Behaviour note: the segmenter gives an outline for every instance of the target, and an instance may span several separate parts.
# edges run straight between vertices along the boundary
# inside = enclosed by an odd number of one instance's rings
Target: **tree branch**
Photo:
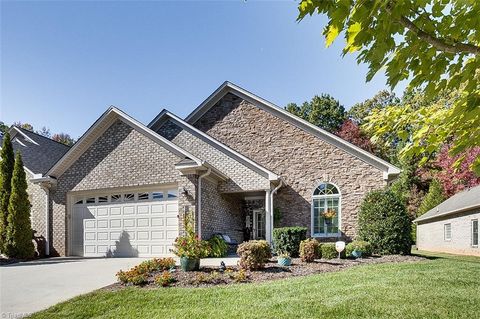
[[[437,37],[424,31],[417,26],[410,20],[404,16],[401,16],[395,20],[404,27],[408,29],[418,36],[421,39],[430,44],[437,49],[449,53],[457,54],[460,53],[467,53],[476,55],[480,55],[480,47],[469,43],[454,42],[453,44],[449,44],[443,39]],[[385,7],[387,11],[393,17],[392,12],[391,3]]]

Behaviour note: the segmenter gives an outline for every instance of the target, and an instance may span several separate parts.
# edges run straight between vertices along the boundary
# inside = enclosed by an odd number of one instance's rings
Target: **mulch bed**
[[[391,256],[373,257],[357,259],[335,259],[329,260],[321,259],[311,263],[304,263],[299,259],[293,259],[291,267],[285,267],[279,266],[274,258],[266,264],[263,270],[245,271],[246,279],[239,281],[238,278],[239,270],[238,266],[230,267],[223,273],[219,271],[219,267],[203,267],[198,271],[187,272],[181,271],[178,267],[171,273],[176,281],[169,286],[175,287],[205,287],[221,285],[226,285],[241,282],[260,282],[291,277],[303,276],[322,273],[339,271],[348,268],[360,265],[388,263],[392,263],[415,262],[424,260],[426,258],[415,256],[389,255]],[[145,288],[155,288],[159,287],[154,283],[154,277],[162,272],[160,272],[150,274],[148,284],[144,285]],[[109,290],[117,290],[127,287],[121,283],[117,283],[103,288]]]

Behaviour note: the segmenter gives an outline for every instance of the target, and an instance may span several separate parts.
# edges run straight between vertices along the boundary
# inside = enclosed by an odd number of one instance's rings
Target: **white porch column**
[[[272,241],[272,213],[271,209],[272,209],[271,201],[270,190],[266,190],[265,203],[265,237],[267,242],[271,243]]]

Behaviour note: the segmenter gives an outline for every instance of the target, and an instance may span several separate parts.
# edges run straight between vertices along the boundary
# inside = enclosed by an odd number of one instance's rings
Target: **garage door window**
[[[126,202],[143,201],[156,200],[154,201],[173,200],[178,200],[178,189],[171,189],[163,191],[144,192],[132,193],[119,194],[107,195],[102,195],[95,197],[89,197],[75,198],[74,203],[76,205],[90,204],[101,203],[115,203]]]

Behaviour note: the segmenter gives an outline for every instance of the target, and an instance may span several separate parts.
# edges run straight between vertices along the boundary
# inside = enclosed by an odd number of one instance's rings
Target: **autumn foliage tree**
[[[369,138],[365,133],[361,131],[360,127],[355,122],[350,119],[346,119],[336,134],[340,137],[349,142],[371,153],[375,153],[375,149]]]
[[[437,178],[441,185],[445,194],[449,197],[467,188],[475,186],[480,184],[480,176],[476,175],[474,171],[471,170],[471,165],[476,159],[480,158],[480,147],[476,147],[455,156],[450,155],[450,147],[452,146],[447,144],[442,147],[436,158],[436,164],[440,170],[436,175]],[[462,157],[463,161],[458,165],[454,164]]]

